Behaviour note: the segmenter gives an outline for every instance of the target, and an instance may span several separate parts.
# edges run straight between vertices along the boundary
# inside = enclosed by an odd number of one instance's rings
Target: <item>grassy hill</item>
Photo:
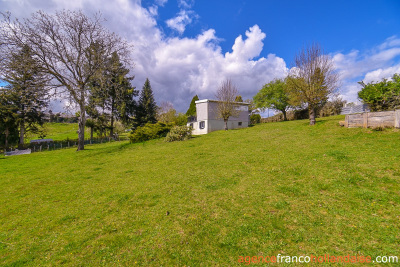
[[[52,139],[56,141],[59,141],[69,139],[73,140],[78,139],[78,135],[77,132],[79,128],[77,123],[45,123],[44,126],[45,130],[47,134],[45,138],[48,139]],[[26,142],[29,142],[31,140],[40,138],[36,135],[32,134],[27,139],[26,137]],[[90,128],[85,127],[85,138],[90,138]]]
[[[0,265],[28,264],[33,266],[44,265],[134,265],[153,266],[182,265],[194,266],[205,265],[236,266],[239,256],[314,255],[365,255],[374,258],[379,255],[400,255],[400,136],[397,130],[373,131],[369,129],[346,129],[339,126],[338,121],[342,116],[319,119],[315,127],[308,126],[308,120],[264,124],[241,130],[219,131],[183,142],[165,143],[159,139],[140,144],[121,142],[90,146],[84,151],[77,152],[73,149],[38,153],[0,159]]]

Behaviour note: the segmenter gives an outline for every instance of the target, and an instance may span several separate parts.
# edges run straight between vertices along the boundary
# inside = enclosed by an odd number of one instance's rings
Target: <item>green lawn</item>
[[[345,129],[337,124],[344,116],[319,119],[316,126],[310,127],[307,120],[262,124],[247,129],[215,132],[183,142],[165,143],[162,139],[139,144],[120,142],[89,146],[85,151],[76,152],[74,148],[12,157],[0,157],[0,265],[13,266],[21,265],[114,266],[140,265],[145,266],[236,266],[239,256],[270,255],[364,255],[374,258],[379,255],[400,255],[400,134],[398,130],[373,131],[369,129]]]
[[[69,139],[73,140],[78,139],[78,135],[77,132],[79,128],[77,123],[45,123],[44,125],[47,134],[45,138],[48,139],[52,139],[56,141],[59,141]],[[40,138],[36,135],[31,135],[25,140],[28,142],[31,140]],[[85,128],[85,138],[90,138],[90,128]],[[93,135],[96,136],[96,134]]]

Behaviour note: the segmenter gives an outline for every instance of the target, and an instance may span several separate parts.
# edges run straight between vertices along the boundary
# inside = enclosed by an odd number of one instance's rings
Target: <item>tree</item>
[[[321,48],[318,44],[314,44],[306,48],[303,48],[295,57],[294,61],[296,66],[292,70],[287,79],[288,90],[290,102],[293,106],[296,106],[304,104],[308,106],[310,125],[315,125],[316,108],[324,104],[328,98],[337,88],[338,76],[335,70],[332,59],[328,55],[324,55]]]
[[[373,82],[366,84],[362,81],[358,83],[362,86],[362,90],[358,92],[358,97],[366,104],[370,107],[371,111],[381,111],[386,110],[393,109],[400,106],[400,75],[395,73],[392,77],[392,80],[384,79],[380,82],[377,83]]]
[[[46,85],[48,81],[48,77],[43,72],[38,60],[34,57],[29,47],[26,45],[20,49],[11,53],[6,59],[2,61],[1,72],[1,78],[9,84],[6,87],[14,97],[14,104],[18,112],[19,138],[19,145],[24,146],[24,137],[27,132],[39,132],[38,125],[43,125],[43,114],[42,110],[48,106],[48,91]]]
[[[51,85],[64,89],[62,93],[66,94],[72,102],[78,106],[80,112],[78,138],[78,150],[84,150],[84,134],[86,115],[85,109],[90,92],[88,84],[97,71],[104,66],[106,58],[110,57],[113,52],[117,52],[120,57],[127,59],[129,52],[129,47],[126,42],[114,33],[109,32],[101,24],[102,19],[100,13],[88,18],[82,11],[75,11],[63,10],[51,15],[41,11],[36,12],[29,18],[21,22],[17,19],[12,21],[10,13],[2,13],[3,18],[1,22],[0,37],[2,41],[3,51],[9,52],[15,50],[15,47],[29,46],[34,56],[47,73],[51,75]],[[94,53],[95,50],[102,51],[102,53]]]
[[[150,83],[149,79],[147,78],[140,94],[139,102],[138,105],[135,116],[134,125],[135,127],[142,126],[147,123],[156,123],[157,121],[156,117],[157,113],[157,107],[156,103],[154,99],[153,92]]]
[[[177,113],[173,106],[174,105],[170,102],[163,102],[160,107],[158,107],[157,117],[157,121],[163,123],[168,124],[172,124],[180,126],[186,125],[187,123],[187,117],[185,114],[181,113]]]
[[[13,143],[18,141],[19,136],[18,131],[18,107],[13,103],[17,100],[16,95],[12,94],[9,90],[5,89],[0,89],[0,138],[1,144],[4,144],[4,148],[7,150],[9,143]]]
[[[290,109],[289,98],[286,87],[286,82],[281,79],[276,79],[264,85],[262,89],[254,96],[254,102],[257,108],[264,110],[267,108],[270,108],[281,111],[286,122],[287,118],[286,113],[289,107]]]
[[[133,98],[139,94],[131,84],[131,80],[135,77],[128,77],[129,69],[125,68],[123,64],[120,60],[118,55],[115,51],[111,57],[107,60],[103,70],[96,75],[90,85],[91,87],[91,95],[92,103],[98,103],[103,109],[109,111],[110,123],[110,136],[113,136],[114,132],[114,120],[120,120],[124,123],[128,123],[133,115],[136,107],[136,102]]]
[[[218,101],[217,110],[216,109],[217,118],[221,118],[224,120],[225,126],[224,130],[228,130],[228,124],[227,124],[229,117],[237,117],[239,114],[239,109],[238,111],[237,106],[235,103],[235,96],[237,95],[238,91],[235,86],[230,79],[226,79],[221,85],[217,91],[215,96]]]
[[[241,96],[239,95],[235,97],[235,102],[243,102],[243,100]]]
[[[192,99],[189,107],[186,113],[186,116],[190,117],[191,116],[195,117],[196,115],[196,106],[195,101],[198,101],[199,99],[197,95],[195,95]]]

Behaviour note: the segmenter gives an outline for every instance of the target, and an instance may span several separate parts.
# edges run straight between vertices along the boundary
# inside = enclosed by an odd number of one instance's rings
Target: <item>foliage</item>
[[[327,102],[319,111],[319,117],[324,117],[338,115],[341,113],[343,107],[346,103],[346,101],[339,97],[334,97],[332,100]]]
[[[232,82],[230,79],[226,79],[220,86],[217,91],[215,96],[218,101],[216,113],[217,118],[220,118],[224,120],[225,124],[225,130],[228,130],[227,122],[228,122],[229,117],[235,117],[239,116],[239,111],[235,108],[237,107],[235,103],[235,96],[237,95],[238,91],[236,87]]]
[[[185,125],[181,126],[174,126],[167,135],[165,139],[166,142],[181,141],[187,140],[187,139],[191,138],[192,134],[192,128]]]
[[[195,101],[198,101],[199,99],[197,95],[195,95],[192,99],[189,107],[186,113],[186,116],[193,116],[195,117],[197,113],[196,112],[196,106]]]
[[[363,82],[359,82],[362,86],[362,90],[358,92],[358,97],[366,104],[370,107],[371,111],[382,111],[386,110],[393,109],[400,106],[400,74],[394,74],[391,80],[384,79],[380,82],[375,83],[373,82],[366,84]]]
[[[24,144],[24,138],[27,133],[32,132],[36,133],[40,131],[39,126],[43,125],[43,119],[44,115],[42,111],[44,109],[48,106],[49,99],[46,84],[48,82],[48,78],[43,71],[38,60],[34,56],[29,47],[26,45],[8,55],[5,60],[2,61],[1,74],[3,80],[7,82],[7,86],[6,87],[10,94],[14,95],[13,100],[14,98],[13,104],[16,108],[17,112],[17,121],[19,129],[19,144]]]
[[[158,138],[163,137],[165,137],[170,130],[172,126],[173,125],[166,124],[159,122],[158,122],[154,124],[148,123],[143,126],[140,126],[135,129],[129,136],[131,143],[136,143]]]
[[[177,113],[173,106],[173,104],[169,102],[163,102],[159,108],[158,107],[157,117],[157,121],[167,124],[171,124],[181,126],[186,125],[188,120],[186,115],[182,113]]]
[[[342,128],[336,124],[345,116],[320,118],[314,128],[306,127],[307,120],[265,124],[236,131],[217,131],[183,142],[165,143],[163,139],[148,141],[145,145],[117,142],[97,145],[78,154],[72,149],[60,150],[13,157],[0,157],[0,222],[2,233],[0,248],[1,265],[8,266],[80,266],[93,265],[116,266],[245,266],[237,263],[242,250],[247,255],[259,255],[260,251],[268,255],[276,255],[284,251],[284,255],[322,255],[334,252],[376,256],[398,252],[400,189],[399,132],[395,130],[375,131],[359,128]],[[299,266],[295,264],[279,264],[283,266]],[[386,266],[397,266],[393,263]]]
[[[18,109],[14,102],[17,101],[16,96],[8,90],[4,89],[0,89],[0,147],[8,148],[9,144],[13,144],[17,143],[19,139],[18,124]]]
[[[121,61],[117,52],[113,52],[111,57],[105,60],[105,65],[102,70],[98,72],[91,82],[91,92],[92,106],[86,107],[89,109],[89,113],[93,113],[93,105],[109,112],[110,124],[109,123],[110,132],[110,136],[113,136],[114,126],[114,121],[119,120],[126,124],[130,122],[136,108],[136,102],[133,98],[139,94],[131,84],[133,77],[128,76],[129,72],[129,69],[125,67]]]
[[[241,96],[239,95],[238,94],[235,98],[235,102],[243,102],[243,100]]]
[[[296,67],[292,69],[290,74],[287,79],[287,86],[289,97],[289,101],[292,106],[301,106],[306,105],[309,110],[309,115],[310,125],[315,125],[316,109],[326,103],[329,97],[337,88],[338,77],[332,60],[328,55],[324,55],[322,48],[318,44],[314,44],[302,49],[295,57],[295,63]]]
[[[264,85],[263,87],[253,98],[256,108],[263,110],[270,108],[281,111],[284,117],[284,120],[287,120],[286,113],[288,108],[290,108],[289,97],[287,92],[287,88],[286,81],[281,79],[276,79]]]
[[[127,60],[130,52],[130,46],[122,38],[103,27],[101,23],[103,21],[99,12],[92,17],[88,17],[81,11],[62,10],[50,15],[42,11],[38,11],[22,22],[16,19],[12,20],[10,13],[1,13],[2,17],[0,32],[0,40],[2,40],[2,50],[8,55],[17,48],[28,46],[44,71],[51,76],[48,84],[58,88],[63,87],[70,101],[78,106],[80,113],[78,138],[79,136],[78,150],[84,150],[84,131],[86,116],[86,105],[88,100],[90,80],[105,66],[105,60],[111,56],[113,52],[118,51],[118,55]]]
[[[147,123],[154,123],[158,120],[156,119],[157,113],[157,107],[156,103],[154,99],[153,92],[150,83],[149,79],[147,78],[140,94],[139,102],[138,105],[135,116],[134,123],[134,127],[142,126],[146,124]]]
[[[261,122],[261,115],[259,114],[251,114],[250,117],[250,124],[253,125],[257,124]]]

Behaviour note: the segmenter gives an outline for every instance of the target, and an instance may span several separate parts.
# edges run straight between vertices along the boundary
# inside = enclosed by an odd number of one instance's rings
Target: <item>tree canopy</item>
[[[254,102],[256,107],[262,110],[269,108],[281,111],[284,117],[284,120],[287,120],[286,111],[290,106],[289,101],[289,97],[287,91],[286,81],[281,79],[276,79],[264,85],[262,89],[254,96]]]
[[[199,98],[196,94],[192,99],[189,107],[186,113],[187,116],[196,116],[196,106],[195,101],[198,101],[199,99]]]
[[[329,56],[324,54],[322,48],[317,43],[302,49],[295,57],[295,68],[293,68],[287,79],[287,86],[291,105],[295,106],[304,105],[308,105],[310,125],[315,125],[316,108],[324,104],[332,93],[334,93],[337,88],[338,75],[335,71],[334,65],[332,60]]]
[[[366,84],[363,82],[358,82],[362,86],[362,90],[358,92],[358,97],[366,104],[370,107],[371,111],[381,111],[386,110],[393,109],[400,106],[400,74],[394,74],[390,80],[384,79],[380,82],[373,82]]]
[[[86,113],[85,109],[90,92],[88,85],[91,79],[105,64],[105,59],[111,57],[112,52],[117,52],[119,56],[127,59],[129,54],[129,45],[122,38],[103,27],[100,14],[96,14],[92,17],[88,17],[81,11],[62,10],[52,14],[48,14],[42,11],[38,11],[22,22],[17,19],[12,20],[10,13],[2,13],[0,36],[2,43],[2,53],[10,54],[14,50],[27,45],[46,73],[51,75],[51,84],[60,89],[67,95],[72,103],[76,104],[80,112],[78,138],[78,150],[84,149],[84,132]]]
[[[149,79],[147,78],[141,91],[137,109],[136,112],[134,122],[134,127],[142,126],[147,123],[156,123],[157,121],[156,117],[157,115],[157,107],[152,90]]]
[[[228,124],[227,124],[229,117],[236,117],[239,115],[239,111],[236,109],[235,100],[238,93],[238,91],[236,87],[230,79],[228,79],[223,82],[222,83],[218,89],[215,96],[218,101],[217,109],[216,112],[217,118],[221,118],[224,120],[225,126],[225,130],[228,130]]]
[[[24,145],[24,137],[27,132],[38,132],[38,126],[43,124],[44,109],[48,106],[49,100],[49,93],[46,86],[48,82],[48,77],[43,71],[38,60],[36,59],[28,46],[24,45],[23,47],[14,51],[6,58],[2,61],[0,74],[2,79],[7,82],[6,88],[13,97],[13,101],[12,102],[17,111],[16,117],[19,130],[19,144]]]

